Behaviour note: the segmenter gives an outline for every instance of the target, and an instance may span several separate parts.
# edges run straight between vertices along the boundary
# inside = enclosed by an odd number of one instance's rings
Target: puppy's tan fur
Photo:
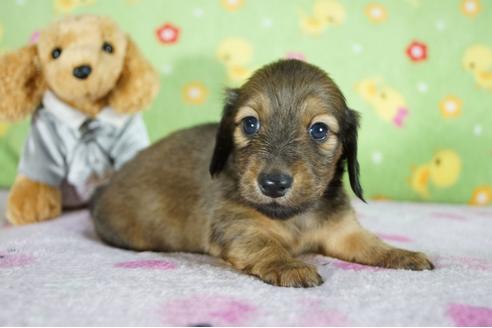
[[[49,89],[65,102],[90,117],[96,116],[104,106],[110,106],[120,113],[134,113],[142,110],[148,106],[157,93],[159,85],[159,76],[148,61],[142,56],[133,41],[109,18],[89,15],[67,17],[52,24],[42,31],[38,42],[0,57],[0,120],[16,121],[22,119],[36,110],[40,104],[44,92]],[[53,218],[61,213],[61,198],[59,188],[31,180],[23,176],[18,176],[14,184],[8,199],[7,218],[14,224],[23,224],[41,221]],[[76,79],[72,73],[74,68],[80,65],[89,65],[93,68],[90,78],[84,80]],[[109,42],[114,49],[111,54],[102,51],[103,42]],[[61,49],[61,57],[52,59],[52,51],[57,48]]]
[[[222,258],[239,270],[256,276],[268,283],[280,286],[307,287],[319,285],[323,281],[315,267],[296,259],[297,254],[315,252],[353,262],[385,267],[417,270],[432,269],[432,264],[424,254],[391,247],[359,225],[342,184],[343,170],[348,167],[352,188],[362,199],[362,190],[358,181],[357,144],[357,114],[346,106],[343,96],[332,80],[320,69],[299,61],[289,60],[271,64],[256,72],[250,80],[239,89],[229,91],[221,123],[204,125],[176,132],[147,149],[127,164],[113,178],[108,186],[98,192],[92,207],[97,232],[111,245],[138,250],[177,251],[207,253]],[[263,194],[258,187],[258,177],[261,172],[285,171],[294,178],[292,186],[284,196],[273,199]],[[323,122],[331,129],[328,137],[322,142],[314,141],[309,134],[309,127],[316,122]],[[246,135],[241,124],[245,115],[259,118],[260,128],[255,135]]]

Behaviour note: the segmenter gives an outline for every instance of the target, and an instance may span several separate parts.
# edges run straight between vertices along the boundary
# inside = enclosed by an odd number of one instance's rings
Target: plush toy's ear
[[[351,187],[353,191],[358,198],[365,202],[363,195],[363,190],[360,184],[359,177],[359,164],[357,158],[357,132],[359,125],[359,114],[354,110],[347,108],[345,111],[345,116],[343,121],[344,131],[341,135],[343,151],[342,157],[346,160]]]
[[[4,55],[0,57],[0,120],[13,121],[22,119],[33,112],[40,105],[43,93],[46,88],[46,84],[42,72],[41,64],[37,53],[37,49],[36,45],[30,45],[13,52]]]
[[[133,41],[128,37],[127,47],[122,72],[113,91],[111,91],[109,98],[109,104],[116,112],[128,114],[139,112],[146,108],[152,101],[157,94],[159,87],[159,75],[152,66],[142,55]]]
[[[217,175],[223,170],[232,151],[234,146],[233,141],[234,119],[234,111],[237,100],[239,96],[239,93],[237,89],[228,89],[226,92],[226,97],[222,117],[216,136],[216,141],[212,159],[209,168],[210,173],[213,177]]]

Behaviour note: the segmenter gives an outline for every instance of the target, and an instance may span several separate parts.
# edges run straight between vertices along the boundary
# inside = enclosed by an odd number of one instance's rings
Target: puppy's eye
[[[317,122],[312,125],[309,129],[309,133],[312,139],[316,141],[322,141],[326,139],[328,135],[329,129],[327,125],[321,122]]]
[[[60,57],[62,52],[62,49],[58,47],[56,48],[54,48],[51,53],[51,57],[54,59],[56,59]]]
[[[245,117],[242,121],[242,126],[243,130],[246,135],[251,136],[255,134],[259,129],[259,122],[257,118],[253,116],[247,116],[249,117]]]
[[[114,50],[113,51],[113,46],[108,42],[104,42],[102,48],[103,51],[112,54]]]

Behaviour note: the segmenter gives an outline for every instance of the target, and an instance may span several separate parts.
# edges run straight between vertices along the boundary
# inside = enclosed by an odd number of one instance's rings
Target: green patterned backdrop
[[[295,57],[311,62],[327,70],[344,92],[351,107],[362,113],[362,127],[360,133],[360,155],[362,183],[368,199],[387,199],[459,202],[489,205],[492,201],[492,0],[380,0],[376,1],[310,0],[174,0],[1,0],[0,5],[0,53],[14,49],[34,40],[37,31],[51,21],[66,14],[91,13],[111,16],[136,40],[142,50],[161,73],[162,86],[158,99],[144,116],[153,141],[176,129],[205,121],[219,120],[223,87],[241,84],[256,68],[279,58]],[[27,120],[16,124],[0,123],[0,184],[8,185],[13,181],[19,154],[29,124]]]

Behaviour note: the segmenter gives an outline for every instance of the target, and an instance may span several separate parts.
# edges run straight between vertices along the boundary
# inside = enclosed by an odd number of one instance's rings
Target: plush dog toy
[[[149,62],[145,60],[131,39],[110,19],[91,15],[83,15],[64,18],[43,30],[37,43],[0,57],[0,120],[16,121],[32,113],[32,125],[24,148],[15,182],[8,197],[7,218],[14,224],[23,224],[46,220],[58,216],[63,208],[85,205],[95,188],[104,182],[110,175],[149,143],[144,123],[139,112],[149,105],[157,93],[159,86],[159,76]]]

